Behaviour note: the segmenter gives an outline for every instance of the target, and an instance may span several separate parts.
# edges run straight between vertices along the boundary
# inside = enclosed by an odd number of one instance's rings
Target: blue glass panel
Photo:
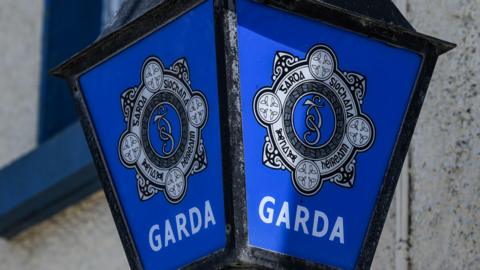
[[[332,266],[351,269],[356,263],[376,201],[422,61],[422,57],[413,52],[392,46],[349,31],[245,0],[238,0],[238,14],[241,96],[244,128],[245,160],[248,215],[249,245]]]
[[[219,119],[216,58],[214,28],[213,1],[208,1],[146,37],[81,76],[80,80],[88,108],[104,155],[136,246],[145,269],[175,269],[225,247],[226,241]]]

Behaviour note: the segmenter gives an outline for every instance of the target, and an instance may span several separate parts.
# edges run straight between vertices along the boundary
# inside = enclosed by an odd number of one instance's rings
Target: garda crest
[[[151,57],[145,60],[141,72],[141,85],[127,90],[121,95],[121,102],[127,128],[122,135],[119,144],[119,154],[123,164],[127,167],[135,169],[139,196],[141,200],[147,200],[160,191],[164,192],[167,200],[172,203],[177,203],[181,201],[186,193],[189,176],[205,169],[207,165],[207,159],[202,136],[202,130],[206,123],[208,116],[208,105],[205,97],[200,91],[192,91],[187,61],[183,58],[176,61],[170,69],[165,69],[159,58]]]
[[[365,78],[361,74],[340,71],[335,53],[328,46],[318,45],[310,50],[304,60],[285,52],[276,52],[273,69],[273,85],[259,90],[254,99],[253,108],[257,121],[268,130],[263,149],[263,163],[270,168],[290,171],[293,184],[298,192],[307,196],[315,195],[321,188],[324,182],[328,181],[347,188],[353,187],[355,175],[355,158],[357,154],[370,148],[374,140],[375,132],[373,123],[368,116],[361,112],[361,108],[365,94]]]

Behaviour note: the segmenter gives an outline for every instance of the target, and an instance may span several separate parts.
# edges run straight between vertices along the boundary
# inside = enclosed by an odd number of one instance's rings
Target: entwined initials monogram
[[[308,129],[304,134],[304,139],[306,143],[310,146],[316,146],[322,137],[321,133],[322,119],[320,108],[323,108],[325,106],[324,102],[320,96],[315,96],[311,99],[305,101],[304,106],[308,106],[306,114],[305,123]],[[311,135],[314,135],[312,140]]]
[[[168,113],[168,109],[164,106],[166,105],[161,105],[158,110],[158,115],[155,116],[154,120],[157,124],[157,130],[160,138],[163,143],[162,150],[162,154],[165,155],[169,155],[173,152],[175,143],[174,138],[172,134],[172,129],[171,125],[169,121],[166,117]]]

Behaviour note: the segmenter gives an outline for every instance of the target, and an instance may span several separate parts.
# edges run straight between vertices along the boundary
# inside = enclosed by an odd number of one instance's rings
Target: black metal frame
[[[238,61],[236,6],[235,0],[215,0],[215,23],[219,96],[219,104],[221,115],[222,153],[227,244],[224,249],[200,259],[183,268],[191,269],[245,268],[268,269],[335,269],[330,266],[322,265],[297,258],[249,246],[248,241],[242,122],[242,115],[240,105],[240,87]],[[317,1],[264,0],[259,2],[269,6],[355,32],[386,43],[414,51],[423,57],[422,65],[404,117],[391,159],[383,181],[356,266],[357,270],[370,267],[410,142],[437,58],[441,54],[453,48],[453,44],[420,34],[407,28],[386,23],[337,6]],[[205,1],[206,0],[172,0],[163,2],[127,24],[103,37],[91,46],[55,69],[52,73],[67,79],[74,95],[83,127],[121,239],[131,268],[136,269],[143,269],[142,265],[114,188],[111,176],[107,167],[88,111],[78,81],[79,76],[132,44]]]

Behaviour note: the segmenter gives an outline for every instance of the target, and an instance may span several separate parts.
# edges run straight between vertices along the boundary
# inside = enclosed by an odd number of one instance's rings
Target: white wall
[[[411,201],[412,205],[411,250],[410,254],[413,267],[417,269],[478,269],[480,265],[480,90],[480,18],[480,0],[440,0],[430,1],[410,0],[411,9],[408,16],[418,28],[430,34],[442,37],[458,44],[456,49],[439,60],[437,71],[434,75],[413,143],[412,166],[412,188]]]
[[[128,265],[109,210],[103,192],[98,192],[80,203],[65,210],[46,221],[22,233],[9,241],[0,240],[0,269],[64,270],[73,269],[78,270],[107,269],[128,269]]]
[[[85,200],[11,239],[0,239],[0,269],[26,269],[46,270],[55,269],[128,269],[127,263],[103,194],[99,192]],[[0,168],[36,147],[36,142],[38,118],[41,41],[43,10],[43,0],[0,0]],[[11,179],[18,182],[23,179]]]
[[[43,4],[43,0],[0,0],[0,167],[22,154],[34,148],[36,143],[38,115],[39,79],[41,45],[41,36]]]
[[[414,136],[411,147],[410,190],[410,209],[409,260],[411,269],[478,269],[480,262],[480,108],[480,59],[478,51],[480,42],[480,0],[437,0],[433,1],[419,0],[396,0],[405,4],[406,16],[419,31],[457,43],[458,47],[439,59]],[[379,269],[392,268],[394,264],[395,236],[392,207],[390,213],[391,217],[383,233],[373,267]]]

